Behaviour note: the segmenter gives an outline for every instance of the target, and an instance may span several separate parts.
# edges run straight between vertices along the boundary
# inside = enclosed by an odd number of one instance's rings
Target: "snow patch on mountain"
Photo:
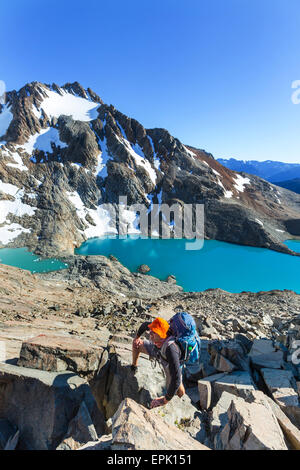
[[[5,183],[0,180],[0,191],[6,195],[13,196],[15,201],[7,200],[0,200],[0,224],[6,224],[2,227],[0,227],[0,239],[2,244],[4,245],[10,242],[15,238],[19,236],[22,232],[26,233],[30,233],[30,230],[23,228],[20,224],[12,223],[7,219],[10,213],[18,217],[21,217],[25,215],[34,216],[36,208],[22,202],[22,199],[24,195],[24,189],[21,189],[18,187],[9,183]]]
[[[10,167],[18,169],[21,171],[28,171],[28,167],[23,164],[23,161],[20,155],[16,152],[11,152],[5,149],[4,149],[2,154],[4,157],[8,157],[13,160],[14,160],[15,163],[7,163],[6,165]]]
[[[0,137],[4,136],[5,135],[10,124],[13,119],[13,115],[10,110],[10,106],[6,104],[7,105],[3,105],[3,108],[1,113],[0,114]]]
[[[232,191],[226,190],[220,179],[221,177],[221,176],[216,170],[212,169],[212,170],[217,177],[217,183],[223,190],[225,199],[226,198],[232,198],[233,194]]]
[[[236,190],[240,192],[244,192],[244,189],[245,185],[250,185],[251,183],[249,178],[241,176],[242,175],[236,175],[235,182],[234,186]]]
[[[31,231],[30,229],[26,229],[20,225],[15,223],[13,223],[0,228],[0,235],[1,245],[5,245],[11,242],[16,238],[22,233],[30,233]]]
[[[226,198],[232,198],[233,194],[232,191],[226,190],[225,189],[224,196]]]
[[[25,150],[29,155],[32,155],[33,151],[37,149],[45,152],[46,153],[52,153],[53,151],[52,145],[54,144],[57,147],[63,148],[67,147],[67,143],[60,141],[59,134],[58,130],[52,127],[49,127],[41,130],[39,133],[37,133],[31,136],[26,143],[17,146],[17,148],[21,148]]]
[[[133,157],[135,161],[136,165],[144,167],[148,173],[151,180],[154,186],[156,185],[157,177],[156,171],[152,168],[151,164],[145,156],[141,148],[138,144],[136,144],[131,147],[131,151],[130,152]],[[130,146],[128,140],[126,144],[128,148],[128,144]]]
[[[136,211],[130,209],[126,209],[122,207],[122,202],[119,206],[119,219],[123,232],[131,235],[134,234],[140,234],[141,232],[139,228],[140,217]]]
[[[16,196],[19,191],[22,191],[21,188],[9,183],[5,183],[0,180],[0,192],[2,192],[7,195],[14,196]]]
[[[31,177],[37,185],[39,188],[43,183],[32,175],[31,176]]]
[[[33,114],[38,118],[36,119],[41,119],[42,117],[42,111],[37,109],[38,108],[34,105],[32,106],[32,110]]]
[[[189,155],[190,157],[194,159],[196,156],[196,154],[187,148],[187,147],[183,145],[183,146],[185,150]]]
[[[17,153],[15,152],[10,155],[10,156],[14,159],[15,163],[8,163],[7,166],[9,166],[13,168],[19,169],[21,171],[28,171],[28,167],[24,165],[21,156]]]
[[[92,238],[99,237],[105,234],[112,233],[116,235],[117,231],[116,227],[111,224],[112,220],[111,215],[108,209],[100,206],[96,209],[90,209],[85,206],[82,201],[77,191],[72,192],[68,192],[66,193],[69,200],[75,207],[78,218],[87,226],[82,232],[87,239]],[[91,217],[95,225],[93,225],[86,220],[87,214]]]
[[[44,111],[50,119],[54,117],[59,118],[59,116],[64,115],[71,116],[75,120],[87,122],[96,119],[98,115],[97,110],[100,106],[99,103],[71,94],[60,88],[60,94],[42,87],[41,89],[47,96],[40,105],[40,109]]]
[[[107,163],[111,158],[111,156],[109,155],[106,138],[104,137],[103,141],[100,140],[99,142],[102,150],[99,154],[97,158],[97,162],[96,169],[94,172],[94,176],[100,176],[104,178],[108,176],[107,169]]]
[[[165,173],[160,170],[160,160],[155,151],[155,150],[152,138],[149,136],[147,136],[152,148],[154,161],[154,166],[157,170],[161,171],[162,175],[163,174]]]
[[[32,216],[34,215],[36,208],[22,202],[22,199],[24,195],[24,190],[13,186],[14,185],[7,184],[0,182],[0,190],[4,193],[9,195],[14,196],[15,200],[14,201],[8,200],[0,200],[0,223],[4,223],[6,220],[9,214],[13,214],[18,217],[21,217],[25,215]]]
[[[147,158],[145,158],[144,154],[140,146],[137,144],[131,146],[130,142],[124,137],[125,134],[123,130],[123,137],[121,140],[120,137],[116,136],[120,142],[120,143],[124,143],[131,156],[132,156],[137,166],[142,166],[147,172],[154,186],[156,186],[157,175],[155,170],[156,169],[152,168],[151,164]]]

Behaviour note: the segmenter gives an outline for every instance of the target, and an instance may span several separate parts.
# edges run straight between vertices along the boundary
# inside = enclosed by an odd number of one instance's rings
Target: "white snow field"
[[[10,110],[10,106],[8,105],[4,105],[4,106],[1,113],[0,114],[0,137],[4,136],[5,135],[10,124],[13,118],[13,115]]]
[[[14,185],[7,183],[3,183],[0,179],[0,192],[14,197],[14,201],[8,200],[0,200],[0,224],[6,223],[3,227],[0,227],[0,239],[2,244],[4,245],[8,243],[18,236],[21,232],[28,233],[31,231],[28,229],[26,229],[20,225],[15,223],[11,223],[6,219],[10,213],[16,216],[21,217],[25,215],[32,216],[34,215],[36,208],[22,202],[21,200],[24,195],[24,189],[21,189]]]
[[[244,187],[245,185],[249,185],[251,184],[250,179],[246,177],[242,177],[241,175],[236,175],[236,177],[234,186],[238,192],[244,192]]]
[[[39,110],[43,109],[49,118],[55,117],[57,118],[62,115],[71,116],[74,120],[78,120],[87,122],[97,118],[98,115],[97,110],[100,104],[78,96],[76,96],[60,88],[61,95],[44,87],[39,87],[47,96],[40,105]]]
[[[41,131],[31,136],[30,137],[27,142],[21,145],[17,146],[17,148],[21,148],[25,150],[30,156],[35,149],[41,150],[45,152],[52,153],[53,151],[51,145],[52,142],[58,147],[62,148],[67,147],[66,143],[61,141],[59,137],[59,133],[57,129],[50,127],[45,129],[41,129]]]

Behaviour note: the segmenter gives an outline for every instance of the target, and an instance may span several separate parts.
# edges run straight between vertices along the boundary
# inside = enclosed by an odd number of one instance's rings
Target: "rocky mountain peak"
[[[0,239],[3,246],[27,246],[39,253],[46,254],[70,253],[86,239],[116,230],[104,205],[108,203],[118,204],[119,196],[127,196],[128,204],[142,203],[148,207],[150,214],[154,203],[205,204],[205,237],[257,246],[262,246],[289,252],[282,242],[288,236],[288,221],[294,220],[293,227],[298,224],[300,197],[254,176],[236,172],[224,167],[207,152],[185,145],[163,128],[147,129],[135,119],[129,117],[117,110],[114,106],[105,104],[96,93],[76,82],[61,86],[32,82],[17,91],[8,92],[0,113]],[[137,231],[138,220],[128,220],[130,230]],[[168,227],[172,233],[172,222]]]

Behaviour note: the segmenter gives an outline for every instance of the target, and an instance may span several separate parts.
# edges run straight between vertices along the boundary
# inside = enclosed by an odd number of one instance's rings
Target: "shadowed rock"
[[[95,400],[86,381],[71,372],[63,372],[59,373],[43,371],[4,364],[0,364],[0,418],[7,419],[20,430],[20,449],[36,449],[40,450],[55,449],[61,442],[67,432],[70,421],[77,413],[80,405],[84,400],[98,435],[104,434],[105,422],[103,416],[97,407]]]
[[[82,401],[79,410],[77,414],[70,423],[68,429],[67,433],[63,440],[56,450],[74,450],[80,447],[84,444],[91,441],[98,441],[98,436],[87,408],[84,401]]]

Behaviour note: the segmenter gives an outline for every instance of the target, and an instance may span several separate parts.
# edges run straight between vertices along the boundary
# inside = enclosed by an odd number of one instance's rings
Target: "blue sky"
[[[8,89],[18,89],[31,80],[61,84],[77,80],[85,87],[89,86],[100,95],[106,103],[111,103],[121,111],[138,120],[146,127],[164,127],[183,142],[209,151],[216,157],[234,157],[239,159],[276,160],[300,163],[300,106],[292,103],[292,82],[300,79],[300,0],[116,0],[112,1],[94,0],[77,1],[71,0],[2,0],[0,8],[1,22],[0,35],[1,79],[5,81]]]

